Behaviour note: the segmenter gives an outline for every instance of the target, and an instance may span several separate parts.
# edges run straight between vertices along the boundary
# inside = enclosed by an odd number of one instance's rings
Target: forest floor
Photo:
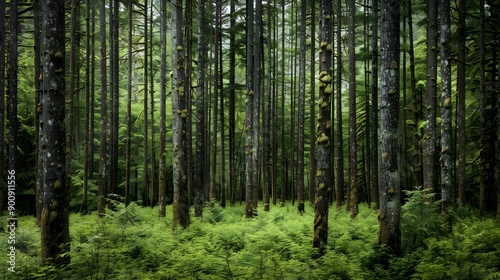
[[[311,247],[314,210],[311,206],[307,206],[303,215],[298,214],[296,207],[288,203],[284,207],[274,206],[269,212],[259,211],[258,216],[248,221],[244,216],[244,204],[223,208],[217,205],[206,206],[203,220],[193,218],[190,228],[172,230],[171,207],[167,207],[167,218],[158,218],[158,208],[144,208],[133,203],[126,208],[118,203],[116,211],[108,211],[107,216],[101,219],[94,213],[87,215],[71,214],[70,221],[71,247],[71,263],[63,268],[40,266],[40,229],[36,226],[34,217],[19,217],[19,226],[16,232],[16,273],[8,272],[9,263],[2,261],[2,279],[9,279],[500,279],[500,229],[493,219],[478,220],[469,209],[458,209],[455,218],[452,233],[443,233],[431,219],[436,219],[435,215],[417,217],[416,212],[424,213],[429,208],[402,208],[402,226],[404,257],[398,258],[391,257],[384,248],[377,246],[377,211],[361,203],[358,217],[352,221],[344,209],[338,211],[332,208],[329,217],[329,231],[328,250],[321,259],[312,259],[313,251]],[[0,235],[4,260],[9,246],[7,233],[3,231]],[[1,220],[4,229],[6,219]]]

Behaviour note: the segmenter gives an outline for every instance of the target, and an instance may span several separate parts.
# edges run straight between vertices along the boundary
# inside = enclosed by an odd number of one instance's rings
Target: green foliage
[[[404,191],[408,198],[406,203],[402,206],[401,213],[401,221],[402,247],[404,252],[410,252],[416,249],[424,246],[424,240],[430,237],[438,237],[442,231],[439,216],[440,202],[430,202],[434,197],[434,193],[429,192],[429,190],[416,189],[412,191]]]
[[[377,246],[377,211],[361,203],[360,214],[352,221],[348,213],[331,209],[329,216],[329,233],[328,248],[324,256],[318,259],[312,259],[313,252],[311,245],[313,209],[307,205],[303,216],[296,212],[294,207],[288,204],[283,207],[272,207],[270,212],[259,212],[259,216],[249,220],[244,218],[245,206],[222,208],[216,203],[206,204],[203,220],[195,218],[189,228],[171,231],[172,217],[158,218],[157,208],[142,207],[132,203],[126,208],[122,202],[112,202],[114,210],[107,210],[105,218],[98,218],[95,212],[90,215],[72,214],[70,218],[71,248],[71,263],[64,267],[40,266],[39,231],[33,217],[20,217],[17,235],[17,273],[13,274],[4,267],[2,271],[3,278],[10,279],[343,279],[496,279],[500,273],[500,230],[493,220],[480,221],[465,208],[457,208],[451,213],[454,218],[454,231],[446,236],[431,232],[435,227],[421,216],[417,222],[414,214],[437,207],[422,202],[427,195],[421,191],[413,191],[403,211],[406,220],[403,229],[404,239],[416,233],[419,241],[404,257],[394,258],[384,246]],[[409,231],[404,229],[411,224],[417,226],[421,230]],[[0,233],[0,242],[6,244],[7,233]],[[171,213],[172,207],[168,206],[167,213]]]

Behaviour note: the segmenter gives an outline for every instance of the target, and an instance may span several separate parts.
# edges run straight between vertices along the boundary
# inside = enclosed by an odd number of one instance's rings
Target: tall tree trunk
[[[264,211],[269,211],[270,205],[270,196],[272,192],[274,179],[273,176],[273,172],[272,155],[274,154],[274,150],[272,146],[271,129],[274,119],[272,115],[272,109],[273,105],[272,98],[273,83],[272,78],[274,74],[272,67],[273,60],[272,55],[271,36],[272,20],[271,3],[269,0],[266,6],[267,18],[267,33],[266,37],[268,38],[266,47],[267,51],[266,66],[270,73],[266,77],[267,83],[266,94],[265,92],[266,100],[264,103],[266,112],[264,119],[265,126],[264,129],[264,166],[265,184],[263,200],[264,207]]]
[[[423,119],[421,107],[422,107],[422,97],[421,93],[416,91],[415,61],[413,31],[413,23],[412,19],[413,15],[412,4],[412,0],[407,0],[407,9],[409,44],[410,76],[410,89],[412,97],[412,113],[414,125],[413,138],[413,146],[414,150],[413,159],[413,171],[415,179],[415,186],[419,187],[423,186],[422,147],[421,141],[422,140],[419,122]]]
[[[79,50],[77,48],[76,38],[77,14],[77,0],[71,0],[71,11],[70,34],[69,80],[69,85],[68,98],[66,104],[66,143],[66,179],[65,187],[70,191],[72,182],[71,178],[72,174],[71,167],[72,152],[73,126],[73,120],[75,84],[76,83],[75,79],[77,75],[76,62],[76,54]]]
[[[221,207],[226,207],[226,189],[225,176],[226,172],[225,161],[225,135],[224,112],[224,99],[223,76],[223,64],[222,41],[222,20],[221,16],[222,12],[222,4],[220,0],[217,9],[218,19],[218,23],[220,30],[220,34],[218,50],[219,54],[219,61],[220,69],[219,74],[217,77],[219,81],[220,87],[220,137],[221,147],[220,151],[221,161],[220,184],[221,188],[220,203]]]
[[[437,13],[438,9],[437,0],[429,0],[427,4],[427,69],[426,91],[427,96],[426,103],[427,110],[426,111],[426,141],[425,172],[424,189],[434,192],[437,190],[437,176],[436,172],[437,162],[437,140],[436,117],[436,94],[437,72],[437,33]]]
[[[357,116],[356,111],[356,73],[355,38],[355,0],[349,0],[348,4],[349,14],[349,37],[348,42],[349,48],[349,164],[349,195],[348,204],[352,219],[355,218],[358,212],[358,189],[357,166],[357,137],[356,120]]]
[[[381,39],[380,43],[381,51],[381,59],[380,63],[381,67],[380,84],[381,88],[380,103],[380,172],[379,223],[378,243],[386,245],[394,255],[399,256],[401,253],[401,239],[400,220],[401,198],[399,178],[398,153],[399,96],[400,46],[400,4],[398,0],[381,1]]]
[[[159,217],[165,217],[166,213],[165,209],[166,205],[166,180],[167,182],[166,173],[166,96],[167,76],[166,66],[167,68],[166,40],[167,20],[166,1],[161,1],[160,6],[160,58],[161,62],[160,77],[160,143],[159,166],[159,198],[158,196],[159,204]]]
[[[235,89],[236,77],[236,52],[235,48],[236,44],[236,37],[234,28],[236,24],[235,7],[235,0],[230,0],[230,25],[229,36],[230,40],[229,57],[229,84],[230,88],[229,93],[229,160],[229,193],[230,205],[234,205],[236,198],[236,190],[237,180],[235,150],[235,130],[236,126],[235,107],[235,99],[236,93]]]
[[[155,75],[153,59],[153,46],[154,48],[153,39],[153,10],[154,4],[152,1],[150,6],[149,35],[149,53],[149,82],[150,106],[149,111],[150,115],[151,139],[151,165],[149,191],[149,197],[148,199],[150,208],[156,206],[158,196],[157,185],[155,181],[156,177],[156,153],[155,132],[154,119],[155,121],[154,112],[155,111],[154,106],[155,100],[154,96],[155,80],[154,82]],[[187,99],[189,94],[189,90],[190,86],[185,86],[186,91],[185,94]],[[188,54],[190,53],[190,49],[186,48]],[[188,135],[188,131],[186,128],[186,138]],[[189,55],[186,55],[186,59],[187,59]],[[186,81],[188,81],[186,74]],[[189,82],[185,84],[190,85]],[[185,33],[188,30],[187,27]],[[189,184],[189,177],[188,182]],[[188,192],[189,194],[189,187]]]
[[[144,85],[143,92],[144,96],[143,101],[143,161],[143,175],[142,194],[143,206],[148,206],[149,204],[148,198],[149,198],[148,192],[149,188],[148,157],[148,150],[149,142],[148,129],[149,125],[148,118],[148,78],[149,56],[148,19],[148,2],[149,1],[145,0],[144,9],[144,78]]]
[[[341,34],[342,19],[341,0],[338,0],[337,7],[337,36],[336,40],[337,60],[336,59],[337,64],[336,87],[337,99],[336,103],[337,107],[337,171],[337,190],[336,208],[340,209],[341,205],[344,200],[344,150],[342,112],[342,41]]]
[[[218,18],[219,16],[218,12],[220,3],[216,0],[216,14],[214,20],[215,27],[214,44],[214,85],[213,106],[213,110],[212,137],[211,163],[210,190],[210,196],[209,198],[210,202],[214,201],[217,197],[216,184],[217,162],[217,150],[218,118],[218,105],[219,83],[219,51],[220,37],[219,35],[220,31],[219,22]]]
[[[186,60],[185,91],[186,101],[188,110],[190,113],[186,126],[187,163],[188,181],[188,204],[193,205],[193,187],[194,177],[193,154],[193,142],[192,111],[192,82],[193,68],[192,64],[193,60],[193,37],[192,32],[193,4],[193,0],[186,1],[185,19],[186,53],[185,62]]]
[[[316,91],[315,82],[316,68],[315,49],[316,47],[315,40],[311,40],[311,44],[310,51],[311,55],[310,68],[310,92],[311,90],[310,99],[310,124],[309,122],[310,129],[309,152],[309,201],[310,205],[314,205],[315,199],[315,183],[316,161],[316,150],[315,141],[316,139],[314,134],[316,123],[315,115],[316,103]],[[311,16],[311,26],[310,37],[313,38],[315,37],[316,30],[316,13],[315,0],[310,0]]]
[[[281,61],[281,116],[281,185],[280,204],[282,207],[285,205],[286,197],[286,189],[288,181],[287,170],[287,166],[286,162],[287,152],[285,140],[285,124],[284,120],[285,116],[285,57],[285,2],[286,1],[282,0],[281,6],[281,28],[281,48],[282,52]]]
[[[440,42],[441,74],[441,159],[440,161],[441,165],[441,212],[444,216],[444,221],[449,227],[451,221],[447,211],[451,205],[452,185],[452,161],[451,157],[452,153],[451,125],[452,121],[451,110],[452,106],[451,97],[451,62],[449,58],[451,53],[450,46],[450,0],[440,0],[440,6],[441,16],[440,21],[441,25]]]
[[[194,189],[195,195],[194,201],[195,213],[195,217],[202,217],[204,200],[205,172],[205,161],[206,150],[205,141],[205,56],[206,56],[204,27],[205,25],[205,0],[199,0],[197,9],[198,15],[198,64],[197,77],[196,100],[196,162],[195,171],[196,169]]]
[[[304,192],[304,122],[305,107],[306,73],[306,47],[307,7],[306,0],[301,0],[301,17],[300,22],[301,26],[300,33],[300,42],[299,75],[299,85],[298,108],[298,138],[297,173],[297,204],[299,213],[304,213],[304,199],[305,201]]]
[[[319,56],[320,62],[319,67],[320,73],[319,94],[320,98],[318,102],[319,106],[317,140],[317,160],[316,183],[316,194],[314,224],[313,247],[318,250],[314,257],[320,257],[325,253],[327,244],[328,232],[328,209],[329,211],[328,191],[332,184],[330,180],[331,166],[331,142],[329,138],[331,128],[330,111],[330,99],[333,93],[331,72],[332,42],[332,1],[326,0],[320,0],[320,31],[319,38],[321,50]]]
[[[458,165],[456,174],[457,176],[458,200],[459,203],[465,203],[466,173],[466,126],[465,102],[466,80],[466,39],[465,10],[465,0],[458,0],[458,13],[459,21],[457,29],[458,52],[457,69],[457,135],[458,133],[457,139]]]
[[[379,13],[378,9],[379,5],[379,0],[372,0],[372,121],[373,125],[372,130],[372,147],[371,151],[372,155],[372,162],[371,166],[372,168],[371,177],[372,175],[371,184],[371,196],[376,208],[380,207],[379,206],[379,144],[378,140],[379,118],[379,106],[378,102],[379,86],[379,44],[378,46],[379,30],[378,26],[379,24]]]
[[[65,150],[64,114],[65,100],[65,65],[64,61],[65,55],[65,43],[64,30],[65,12],[64,1],[56,0],[47,0],[42,2],[42,56],[43,78],[41,91],[42,113],[42,125],[41,134],[43,141],[41,147],[44,159],[43,167],[44,171],[43,190],[43,205],[41,221],[41,257],[43,262],[56,264],[69,263],[69,254],[63,254],[69,252],[69,191],[66,179],[66,173]],[[17,8],[12,3],[16,1],[11,1],[11,20],[17,21]]]
[[[106,53],[106,22],[105,18],[106,6],[105,0],[101,0],[100,5],[100,47],[101,51],[100,66],[100,83],[101,88],[100,93],[101,97],[100,102],[100,111],[101,115],[100,126],[100,149],[98,191],[98,209],[99,217],[103,217],[105,214],[105,209],[106,195],[108,183],[107,160],[107,149],[106,151],[107,141],[107,76]]]
[[[188,184],[186,142],[186,123],[190,113],[188,110],[185,93],[185,44],[183,34],[183,11],[182,0],[172,1],[171,25],[172,27],[172,67],[173,71],[172,82],[172,101],[173,123],[173,172],[174,194],[173,217],[173,227],[179,225],[185,228],[189,226],[190,222],[188,198],[187,192]]]
[[[245,177],[246,175],[245,188],[246,218],[253,218],[253,189],[254,185],[253,168],[253,151],[254,147],[253,136],[254,124],[253,120],[254,100],[254,96],[253,73],[254,69],[253,48],[254,27],[253,20],[254,20],[253,1],[247,0],[247,24],[246,67],[246,101],[245,99],[246,107],[245,136],[245,160],[246,166]]]
[[[35,99],[36,108],[35,113],[36,164],[36,188],[35,192],[36,224],[39,228],[41,225],[41,217],[43,198],[42,199],[43,177],[43,157],[41,153],[40,143],[41,143],[40,133],[41,125],[40,125],[42,109],[41,102],[41,80],[40,78],[42,69],[41,68],[41,5],[39,0],[33,1],[34,13],[34,57],[35,61],[34,63],[35,67],[34,71]],[[5,53],[1,55],[0,61],[1,67],[5,67]],[[0,24],[0,30],[4,31],[5,21],[3,24]],[[0,137],[4,142],[4,132],[0,133]],[[1,149],[4,150],[4,144],[0,143]],[[4,115],[1,119],[3,124],[5,119]],[[4,77],[4,71],[1,71],[2,77]],[[4,79],[2,78],[0,83],[4,83]],[[4,151],[3,153],[0,158],[4,158]],[[4,97],[0,102],[5,102]],[[0,90],[4,90],[4,86],[2,86]],[[4,113],[5,108],[0,112]],[[5,39],[5,34],[1,37]],[[4,164],[3,160],[0,165]],[[5,47],[3,43],[1,47]],[[6,93],[4,92],[2,96]]]
[[[85,60],[86,69],[85,70],[85,114],[84,137],[84,168],[83,181],[82,200],[80,210],[80,214],[88,214],[88,197],[89,173],[90,161],[93,160],[93,156],[90,153],[90,141],[89,137],[90,133],[90,87],[90,75],[91,61],[91,55],[87,52],[90,52],[91,40],[91,11],[93,7],[90,0],[86,0],[85,3],[86,10],[85,19],[85,36],[86,46],[85,46],[87,54]]]
[[[119,0],[110,0],[110,80],[110,155],[110,181],[109,192],[116,195],[119,183],[118,180],[118,143],[119,95],[119,47],[118,43],[119,33],[118,25],[119,15]]]
[[[253,196],[252,194],[254,215],[256,214],[259,199],[260,183],[260,163],[259,156],[261,152],[260,141],[260,116],[261,100],[263,68],[262,65],[262,31],[263,27],[262,22],[262,1],[256,1],[254,10],[255,28],[253,39],[254,50],[253,61],[254,59],[253,65],[254,69],[253,74],[253,90],[254,94],[253,111],[253,135],[252,158],[253,162],[252,166],[253,170]]]

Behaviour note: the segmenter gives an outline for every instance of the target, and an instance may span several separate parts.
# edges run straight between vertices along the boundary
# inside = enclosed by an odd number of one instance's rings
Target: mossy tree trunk
[[[41,147],[44,160],[43,165],[44,174],[43,183],[43,205],[41,219],[41,258],[44,263],[69,263],[69,254],[62,253],[69,253],[69,192],[66,175],[66,159],[65,138],[65,128],[64,124],[65,118],[65,65],[64,61],[65,57],[65,11],[64,0],[44,0],[42,4],[42,24],[41,28],[42,34],[42,77],[41,96],[42,112]]]
[[[315,131],[316,121],[314,117],[316,114],[316,91],[315,82],[316,68],[315,49],[316,47],[315,40],[311,40],[310,53],[311,53],[310,70],[310,117],[310,123],[309,124],[310,128],[309,151],[309,201],[310,205],[314,205],[315,199],[315,183],[316,161],[316,149],[315,142],[316,138],[313,132]],[[316,31],[316,9],[315,0],[310,0],[311,18],[311,25],[310,36],[313,37]]]
[[[82,199],[80,209],[80,214],[88,214],[88,194],[90,163],[93,159],[93,155],[90,154],[90,101],[90,91],[91,93],[90,84],[90,77],[91,59],[91,55],[86,55],[85,62],[87,66],[85,69],[85,102],[84,147],[84,171],[83,178],[82,195]],[[85,3],[86,8],[85,21],[85,47],[88,53],[90,51],[91,41],[91,10],[93,9],[93,5],[90,0],[86,0]]]
[[[304,122],[305,107],[306,73],[306,48],[307,6],[307,0],[301,0],[300,16],[300,41],[299,74],[298,118],[298,135],[297,144],[298,148],[297,163],[297,205],[299,213],[304,213],[304,199],[305,201],[304,192]]]
[[[458,200],[459,203],[465,203],[466,175],[466,125],[466,115],[465,110],[466,106],[465,102],[466,80],[466,37],[465,6],[465,0],[458,0],[458,14],[457,39],[458,48],[457,73],[457,130],[457,154],[458,152],[457,159],[458,163],[456,175],[457,176]]]
[[[213,24],[215,25],[214,40],[214,89],[213,99],[212,122],[212,142],[211,140],[212,149],[210,150],[211,156],[211,162],[210,166],[211,170],[210,175],[210,186],[209,201],[211,202],[217,199],[216,177],[217,171],[217,165],[218,123],[218,113],[219,105],[218,107],[219,85],[219,67],[220,69],[219,59],[220,29],[218,17],[219,1],[216,1],[216,13]]]
[[[356,121],[357,117],[356,110],[356,70],[355,63],[356,65],[355,44],[355,0],[348,0],[348,7],[349,15],[348,23],[349,37],[348,41],[349,69],[349,192],[348,207],[352,218],[355,218],[358,212],[358,187],[357,164],[357,136]]]
[[[451,221],[449,219],[448,210],[451,205],[452,185],[452,136],[451,132],[452,122],[451,82],[451,61],[450,56],[451,52],[450,47],[450,0],[440,0],[440,12],[441,17],[440,22],[441,26],[440,41],[441,76],[441,157],[440,161],[441,167],[441,194],[442,206],[441,211],[446,225],[449,226]]]
[[[342,68],[343,70],[342,61],[342,18],[341,16],[337,16],[337,33],[336,43],[337,58],[336,60],[337,64],[336,87],[337,99],[336,103],[337,107],[336,114],[337,112],[337,172],[336,203],[336,208],[339,209],[344,201],[344,144],[343,137],[342,94]],[[337,15],[341,15],[342,13],[342,5],[341,0],[338,0],[337,7]]]
[[[427,68],[426,72],[427,77],[426,84],[426,129],[425,166],[424,188],[434,193],[437,189],[437,176],[436,167],[438,166],[436,162],[437,158],[437,140],[436,117],[436,102],[437,66],[437,55],[438,51],[437,44],[437,24],[438,0],[429,0],[427,3],[427,60],[426,64]]]
[[[101,115],[100,126],[99,170],[98,185],[98,212],[100,217],[105,216],[105,208],[107,188],[108,184],[107,157],[107,152],[106,148],[107,144],[107,129],[108,125],[107,114],[107,69],[106,56],[107,58],[106,49],[106,21],[105,17],[106,13],[106,0],[100,0],[100,47],[101,51],[100,66],[100,82],[101,86],[100,95],[100,111]]]
[[[199,0],[197,8],[198,16],[198,53],[197,83],[196,94],[196,154],[195,173],[194,196],[195,217],[202,217],[204,200],[205,172],[205,157],[206,153],[205,136],[205,61],[206,54],[205,43],[205,32],[204,28],[205,24],[205,0]]]
[[[235,133],[236,125],[235,102],[236,92],[235,88],[236,78],[236,49],[235,51],[236,33],[234,29],[236,24],[235,5],[235,0],[230,0],[230,25],[229,36],[230,40],[229,57],[229,84],[230,88],[229,92],[229,195],[230,205],[234,205],[236,199],[237,172],[236,168],[237,164],[235,156]]]
[[[419,187],[423,186],[422,145],[421,143],[422,139],[419,124],[423,117],[422,114],[422,96],[421,92],[416,90],[415,62],[413,28],[413,19],[412,1],[408,0],[407,3],[408,33],[409,37],[409,48],[408,52],[410,64],[409,63],[410,71],[410,89],[412,97],[412,115],[414,124],[413,137],[413,147],[414,151],[413,156],[413,171],[415,182],[415,186]]]
[[[387,245],[390,251],[397,256],[401,254],[401,238],[400,221],[401,197],[399,177],[398,151],[399,97],[400,45],[400,4],[397,0],[381,1],[381,36],[380,47],[381,51],[380,96],[380,170],[379,221],[378,244]]]
[[[254,69],[253,64],[253,20],[254,16],[253,5],[253,1],[247,1],[247,24],[246,65],[246,110],[245,133],[245,161],[246,165],[245,176],[246,177],[245,184],[245,194],[246,214],[246,218],[253,218],[253,189],[254,185],[253,174],[253,128],[254,125],[253,120],[254,101],[253,80],[253,73]]]
[[[320,61],[319,66],[320,73],[319,78],[319,101],[317,140],[317,160],[316,183],[316,193],[314,223],[313,248],[317,249],[316,257],[322,256],[325,252],[327,246],[328,232],[329,189],[333,185],[330,179],[331,167],[331,142],[329,137],[331,128],[331,97],[333,92],[332,87],[333,82],[331,74],[332,52],[333,49],[332,44],[332,2],[328,0],[322,0],[320,3],[320,22],[319,39],[320,43],[319,56]]]
[[[190,113],[188,110],[185,93],[185,49],[183,27],[183,9],[182,0],[171,1],[172,13],[171,12],[172,43],[172,101],[173,123],[173,178],[174,190],[173,213],[173,227],[180,225],[184,228],[188,227],[190,223],[188,189],[187,158],[186,135],[186,123]]]
[[[161,1],[160,6],[160,59],[161,63],[160,76],[160,141],[159,168],[159,198],[158,196],[159,204],[159,217],[166,217],[166,209],[165,211],[166,203],[166,104],[167,68],[167,57],[166,50],[167,36],[166,32],[167,28],[167,20],[166,1]],[[129,13],[132,13],[131,8]],[[129,17],[130,21],[133,18]]]

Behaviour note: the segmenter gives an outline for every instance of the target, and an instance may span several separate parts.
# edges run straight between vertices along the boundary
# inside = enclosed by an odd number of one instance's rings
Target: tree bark
[[[159,186],[159,216],[162,217],[166,216],[166,181],[167,181],[166,176],[166,102],[167,70],[166,72],[167,62],[166,46],[167,40],[167,20],[166,1],[161,1],[160,6],[160,58],[161,62],[160,79],[160,143],[159,166],[159,178],[158,182]]]
[[[337,101],[336,103],[337,107],[337,150],[337,181],[336,208],[339,209],[344,201],[344,151],[342,111],[342,42],[342,36],[341,38],[342,31],[341,27],[342,25],[341,6],[341,0],[338,0],[337,7],[337,40],[336,38],[337,61],[336,59],[337,65],[336,85]]]
[[[356,111],[356,73],[355,38],[355,0],[349,0],[348,4],[349,14],[348,20],[349,26],[349,40],[348,38],[349,50],[349,180],[349,197],[348,204],[352,219],[355,218],[358,212],[358,189],[357,166],[357,143],[356,141],[357,137],[356,120],[357,116]]]
[[[373,125],[372,130],[372,144],[371,155],[372,162],[371,166],[372,168],[371,177],[372,175],[371,184],[371,196],[376,208],[380,207],[379,206],[379,145],[378,141],[379,117],[379,106],[378,102],[379,88],[379,33],[379,13],[378,9],[379,5],[379,0],[373,0],[372,3],[372,121]]]
[[[298,139],[297,171],[297,204],[299,213],[303,214],[305,210],[304,201],[305,200],[304,193],[304,122],[305,107],[306,73],[306,43],[307,11],[307,0],[301,0],[301,16],[300,23],[301,27],[300,32],[300,46],[299,69],[299,80],[298,113]]]
[[[204,28],[205,24],[205,0],[199,0],[197,8],[198,15],[198,64],[197,77],[196,100],[196,158],[195,169],[196,171],[194,188],[195,196],[194,200],[195,214],[194,212],[195,217],[202,217],[204,200],[205,172],[205,157],[206,153],[205,138],[205,58],[206,54],[205,43],[205,32]]]
[[[179,225],[186,229],[190,223],[189,208],[189,199],[187,194],[188,182],[187,166],[186,127],[186,123],[190,113],[188,110],[185,93],[185,46],[183,34],[183,11],[182,0],[177,0],[171,2],[172,8],[171,18],[172,36],[172,67],[173,71],[172,80],[172,101],[173,123],[173,181],[174,185],[173,226],[174,228]]]
[[[316,123],[315,117],[316,103],[316,91],[315,82],[316,68],[315,49],[316,47],[315,40],[311,40],[311,44],[310,51],[311,55],[310,68],[310,116],[310,120],[309,127],[310,125],[309,154],[309,201],[310,205],[314,205],[315,199],[315,183],[316,161],[316,150],[315,141],[316,139],[314,134]],[[316,34],[316,11],[315,0],[310,0],[311,18],[311,29],[310,34],[311,38],[314,38]]]
[[[458,165],[456,174],[457,176],[458,198],[458,202],[462,204],[466,202],[465,196],[466,182],[466,140],[467,142],[466,129],[465,96],[466,86],[466,40],[465,5],[465,0],[458,0],[458,13],[459,21],[457,29],[458,52],[457,69],[457,132],[458,136],[457,139]]]
[[[451,62],[449,57],[451,53],[450,44],[450,0],[440,0],[440,6],[441,16],[440,21],[441,25],[440,46],[441,70],[441,156],[440,162],[441,166],[441,213],[444,219],[445,225],[449,228],[451,221],[447,211],[451,205],[452,185],[452,149],[452,137],[451,133],[452,121],[451,83]]]
[[[253,5],[253,1],[247,0],[247,24],[246,67],[246,110],[245,133],[245,157],[246,167],[245,174],[246,178],[245,185],[246,218],[253,218],[253,189],[254,185],[253,174],[253,151],[254,147],[253,136],[253,132],[254,126],[253,121],[254,99],[253,70],[254,72],[253,61],[253,53],[254,27],[253,20],[254,16]]]
[[[436,116],[436,94],[437,72],[437,33],[437,22],[438,0],[429,0],[427,4],[427,62],[426,99],[426,121],[426,144],[425,167],[425,172],[424,189],[434,192],[437,190],[437,176],[436,172],[437,162],[437,139]]]
[[[64,113],[65,101],[65,65],[64,61],[65,55],[65,43],[64,30],[65,12],[64,1],[58,0],[47,0],[42,2],[42,50],[42,60],[43,76],[41,92],[42,114],[42,128],[40,132],[42,138],[41,147],[44,160],[43,165],[44,174],[43,183],[43,205],[41,219],[41,257],[43,263],[65,264],[69,262],[69,253],[69,244],[69,191],[66,178],[65,138],[64,125],[65,117]],[[17,8],[11,6],[11,12],[17,13]],[[11,14],[11,21],[16,16]]]
[[[315,254],[315,258],[324,255],[327,246],[328,232],[328,213],[329,207],[328,194],[332,184],[330,180],[331,166],[331,142],[329,138],[331,128],[330,111],[330,99],[333,92],[331,71],[332,43],[332,2],[328,0],[322,0],[320,3],[320,32],[319,36],[320,46],[320,52],[319,57],[320,61],[319,68],[320,72],[319,79],[319,94],[320,98],[318,102],[319,106],[317,140],[317,160],[316,183],[316,194],[314,224],[313,247],[318,250]]]
[[[107,149],[106,151],[107,141],[107,76],[106,53],[106,22],[105,17],[106,5],[105,0],[100,0],[100,47],[101,51],[100,66],[100,82],[101,86],[100,109],[101,116],[100,125],[100,136],[99,169],[98,192],[98,209],[99,217],[103,217],[105,214],[105,209],[106,197],[108,182],[107,161]]]
[[[380,170],[379,223],[378,243],[387,245],[392,254],[397,256],[401,255],[401,239],[400,220],[401,198],[399,177],[398,154],[399,97],[400,45],[400,4],[398,0],[381,1],[381,39],[380,43],[381,53],[381,61],[380,86],[381,90],[380,99]]]

